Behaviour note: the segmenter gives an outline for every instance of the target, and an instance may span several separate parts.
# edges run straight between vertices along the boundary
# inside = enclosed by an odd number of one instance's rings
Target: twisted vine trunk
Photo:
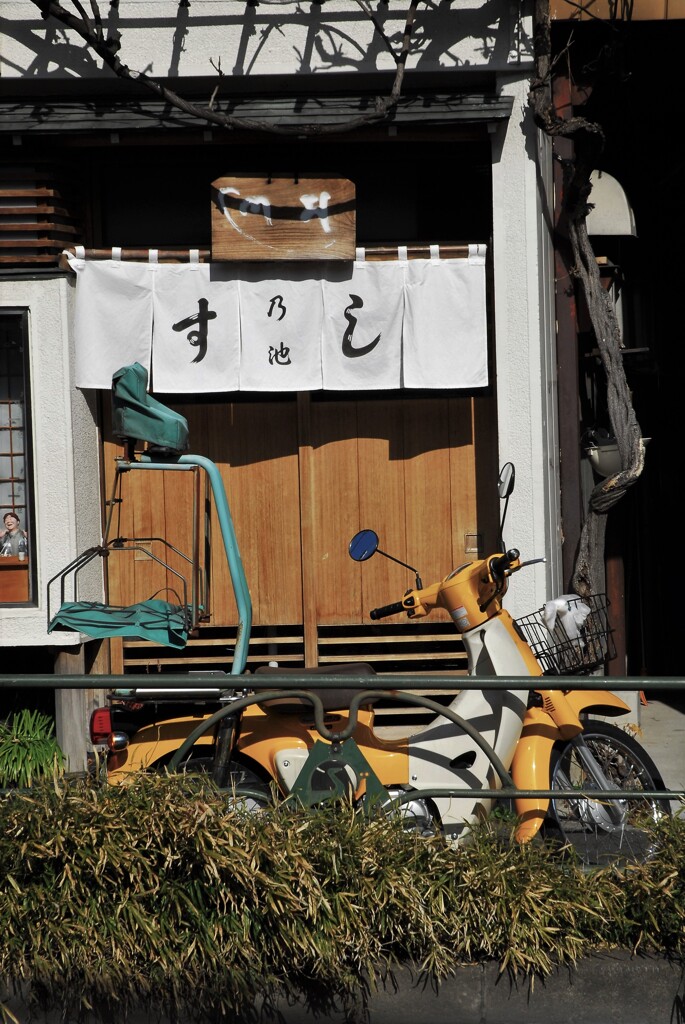
[[[644,465],[644,443],[634,410],[624,370],[620,329],[612,297],[602,284],[596,259],[587,231],[587,218],[591,188],[590,176],[603,135],[600,125],[581,117],[560,118],[555,110],[551,97],[551,81],[554,68],[548,0],[535,0],[535,45],[536,75],[530,83],[529,103],[537,126],[551,137],[573,137],[575,156],[565,164],[564,213],[574,264],[570,271],[577,280],[586,303],[606,379],[608,412],[611,430],[616,440],[622,467],[620,472],[599,482],[591,493],[577,551],[571,587],[582,597],[605,589],[605,538],[608,513],[640,476]]]
[[[573,273],[579,281],[586,303],[606,378],[608,414],[612,433],[616,440],[622,468],[620,472],[598,482],[591,493],[579,543],[572,583],[574,590],[582,596],[605,589],[604,574],[604,548],[607,514],[641,475],[644,466],[645,448],[624,370],[620,329],[612,296],[602,285],[596,259],[587,232],[587,203],[590,190],[590,167],[577,155],[571,181],[567,192],[568,214],[568,233],[574,259]]]

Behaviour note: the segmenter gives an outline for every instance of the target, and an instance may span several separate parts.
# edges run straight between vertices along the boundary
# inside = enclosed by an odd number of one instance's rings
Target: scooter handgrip
[[[516,549],[510,549],[507,553],[499,557],[491,559],[490,564],[490,569],[493,575],[500,575],[509,569],[511,562],[516,560],[519,556],[519,551]]]
[[[405,610],[403,603],[401,602],[396,602],[389,605],[371,610],[370,615],[371,619],[375,620],[384,617],[396,614]]]

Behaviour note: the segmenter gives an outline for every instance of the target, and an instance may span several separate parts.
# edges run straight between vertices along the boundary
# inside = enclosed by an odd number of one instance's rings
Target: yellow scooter
[[[467,650],[469,675],[521,677],[516,689],[465,689],[423,729],[399,739],[383,739],[374,732],[373,697],[342,689],[316,690],[317,669],[310,672],[314,704],[304,695],[251,691],[249,675],[241,677],[244,687],[204,696],[214,703],[190,716],[157,719],[127,734],[123,722],[145,707],[144,691],[129,692],[110,708],[97,710],[101,718],[93,738],[103,740],[108,730],[110,781],[124,781],[139,770],[181,761],[185,767],[211,769],[219,783],[244,789],[259,803],[274,785],[283,797],[293,794],[310,803],[343,796],[364,807],[372,801],[399,806],[407,825],[426,833],[440,828],[449,839],[458,838],[469,825],[490,813],[495,800],[478,792],[497,789],[511,777],[518,790],[565,790],[559,797],[527,796],[514,798],[519,840],[528,841],[544,828],[574,846],[585,863],[597,864],[618,858],[643,859],[649,852],[643,821],[669,812],[667,801],[634,797],[635,792],[664,789],[658,770],[632,735],[587,715],[622,716],[630,708],[609,690],[551,690],[544,686],[544,674],[588,673],[606,660],[610,643],[605,601],[600,594],[584,600],[568,596],[516,621],[502,605],[511,577],[526,565],[513,548],[458,567],[440,581],[424,587],[415,569],[415,586],[395,603],[371,611],[371,619],[398,614],[419,618],[439,607],[448,610]],[[380,552],[376,533],[366,529],[351,539],[350,557],[361,562]],[[383,685],[369,666],[338,666],[343,687],[345,673],[368,676],[371,695]],[[500,495],[508,498],[513,482],[513,467],[500,478]],[[617,800],[591,794],[619,790],[626,794]],[[263,673],[286,674],[282,668],[257,670],[261,682]],[[474,795],[453,797],[449,791],[466,789]]]
[[[373,703],[380,689],[369,666],[337,666],[344,686],[344,674],[369,677],[369,690],[316,689],[317,670],[309,672],[305,691],[255,691],[256,677],[244,674],[252,620],[251,601],[221,474],[208,458],[187,453],[189,428],[184,418],[149,395],[146,368],[136,363],[117,370],[112,380],[113,430],[125,449],[117,464],[117,482],[130,473],[172,471],[206,474],[217,514],[239,618],[231,669],[214,691],[165,694],[137,689],[114,691],[110,704],[91,716],[91,742],[106,745],[108,779],[123,782],[139,771],[164,767],[209,768],[218,785],[249,790],[257,803],[270,799],[272,789],[312,804],[343,796],[369,811],[397,805],[409,826],[455,838],[493,807],[492,793],[513,782],[520,790],[559,790],[559,796],[517,796],[513,804],[520,818],[519,839],[528,841],[543,828],[555,828],[590,863],[621,855],[639,858],[645,854],[644,813],[657,817],[669,808],[662,799],[633,799],[634,792],[664,789],[655,765],[630,735],[587,714],[622,715],[628,706],[609,691],[550,690],[541,683],[544,673],[590,672],[608,658],[609,635],[604,598],[565,597],[516,622],[502,605],[511,576],[523,567],[518,551],[505,549],[500,526],[500,552],[457,568],[441,581],[425,588],[414,569],[414,586],[398,602],[371,612],[372,619],[399,613],[420,618],[438,607],[448,610],[467,650],[470,676],[500,676],[521,681],[513,689],[463,689],[446,708],[423,701],[436,712],[434,720],[422,730],[395,740],[381,739],[374,729]],[[123,609],[78,600],[78,575],[91,560],[129,549],[144,555],[146,539],[111,536],[112,514],[120,499],[113,493],[103,544],[87,550],[48,583],[48,629],[76,630],[92,636],[133,635],[178,647],[199,614],[201,590],[194,557],[189,603],[185,588],[178,604],[153,598]],[[377,534],[366,529],[350,541],[350,556],[361,562],[380,552]],[[514,466],[508,462],[500,475],[499,496],[508,503],[514,484]],[[61,604],[55,616],[50,615],[50,588],[59,585]],[[74,600],[67,600],[68,580],[72,580]],[[451,795],[453,790],[469,790],[469,797]]]

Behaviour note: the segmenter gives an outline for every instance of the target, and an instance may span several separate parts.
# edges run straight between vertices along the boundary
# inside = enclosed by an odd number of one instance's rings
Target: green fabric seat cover
[[[113,432],[116,437],[145,441],[154,447],[177,452],[187,451],[189,444],[188,420],[150,396],[147,391],[148,373],[139,362],[121,368],[114,374],[112,384]]]
[[[189,618],[181,607],[158,599],[151,599],[128,607],[108,606],[93,602],[65,602],[50,622],[47,631],[76,631],[98,639],[120,636],[134,637],[182,650],[186,645],[188,634],[187,630]]]

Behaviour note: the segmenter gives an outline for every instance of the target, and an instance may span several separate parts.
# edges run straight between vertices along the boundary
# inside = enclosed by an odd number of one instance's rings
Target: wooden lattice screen
[[[35,162],[29,163],[6,163],[0,170],[0,265],[58,265],[60,253],[65,248],[83,240],[83,216],[78,194],[78,184],[71,169],[64,165]]]

